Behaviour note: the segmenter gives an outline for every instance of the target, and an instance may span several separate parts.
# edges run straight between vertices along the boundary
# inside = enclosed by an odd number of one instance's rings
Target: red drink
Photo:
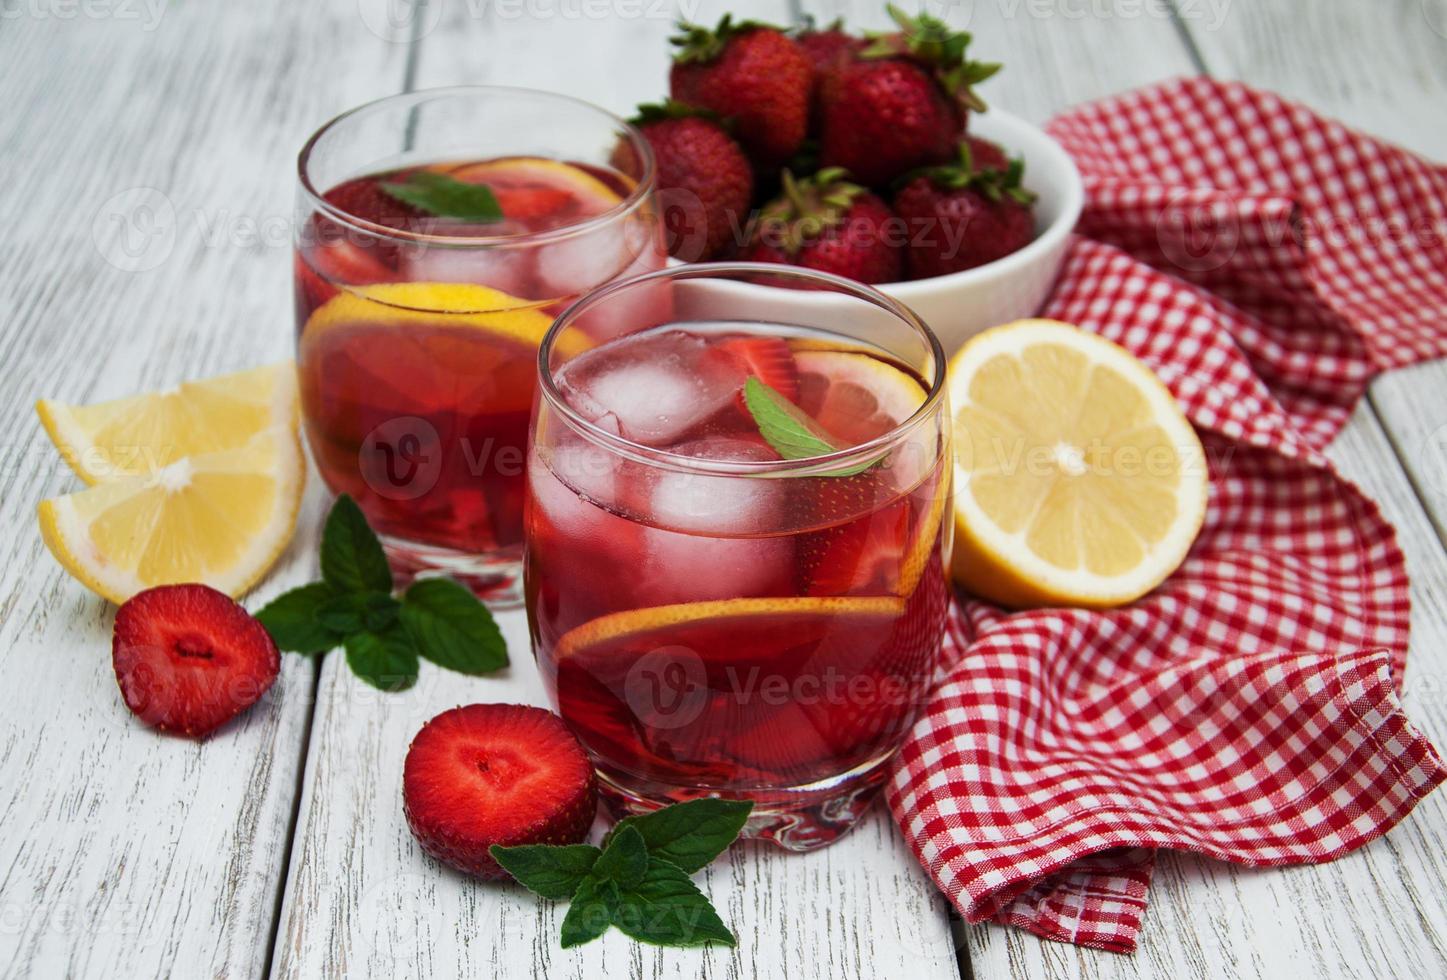
[[[944,557],[948,484],[941,433],[930,417],[901,435],[902,424],[925,409],[930,388],[902,363],[848,339],[733,322],[664,326],[622,338],[570,359],[553,376],[560,407],[540,409],[529,473],[527,601],[535,651],[557,708],[591,753],[614,801],[634,810],[696,795],[740,796],[757,800],[755,832],[799,849],[829,842],[858,815],[928,691],[948,596]],[[872,465],[851,475],[798,475],[764,436],[741,391],[752,374],[785,396],[839,449],[876,444]]]
[[[513,89],[474,87],[410,93],[367,105],[327,123],[303,149],[295,276],[300,388],[308,438],[321,475],[331,490],[352,494],[379,533],[400,578],[435,569],[460,577],[492,602],[520,599],[523,489],[529,415],[535,390],[537,348],[554,317],[580,295],[617,279],[660,268],[666,259],[652,198],[653,168],[644,141],[626,122],[567,97]],[[593,343],[623,326],[599,320],[589,325]]]

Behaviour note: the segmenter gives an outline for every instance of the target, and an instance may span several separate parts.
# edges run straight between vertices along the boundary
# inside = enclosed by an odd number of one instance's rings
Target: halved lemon
[[[306,322],[302,334],[303,358],[322,333],[339,328],[355,328],[380,325],[390,327],[415,326],[474,328],[536,349],[553,320],[538,308],[535,301],[518,298],[490,287],[466,283],[406,282],[366,285],[343,291],[318,308]],[[570,331],[561,338],[558,349],[565,358],[580,353],[590,345],[578,331]]]
[[[71,468],[89,485],[155,471],[185,457],[245,446],[258,432],[277,426],[296,428],[298,416],[296,372],[291,360],[286,362],[182,384],[165,391],[147,393],[91,405],[77,406],[46,399],[37,402],[36,410],[46,431]]]
[[[80,492],[43,501],[37,511],[45,545],[68,572],[103,597],[120,604],[142,589],[164,584],[200,581],[236,597],[253,585],[285,548],[293,533],[304,482],[304,461],[295,428],[279,425],[257,434],[243,446],[178,459],[153,473],[130,476],[98,484]]]
[[[954,415],[955,507],[954,578],[970,592],[1009,606],[1046,605],[1109,606],[1128,602],[1154,589],[1180,565],[1204,522],[1208,480],[1203,446],[1173,397],[1151,370],[1118,345],[1068,324],[1046,320],[1025,320],[988,330],[969,341],[949,365],[949,394]]]

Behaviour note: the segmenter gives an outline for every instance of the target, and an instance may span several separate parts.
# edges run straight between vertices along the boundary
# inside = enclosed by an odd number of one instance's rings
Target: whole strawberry
[[[883,186],[913,168],[948,161],[966,125],[968,110],[985,108],[971,87],[998,71],[999,65],[967,61],[964,56],[971,35],[952,31],[944,22],[924,14],[913,18],[891,5],[888,9],[902,31],[877,37],[853,60],[824,77],[819,95],[822,162],[827,166],[842,166],[866,185]]]
[[[846,172],[838,168],[826,168],[810,178],[798,181],[787,169],[782,176],[783,191],[780,197],[761,208],[751,229],[750,240],[741,256],[745,260],[795,265],[836,274],[865,283],[898,282],[902,273],[903,236],[893,213],[883,201],[859,185],[846,181]]]
[[[973,161],[970,141],[960,143],[958,163],[922,169],[905,184],[894,197],[894,206],[908,231],[907,262],[910,278],[917,279],[976,267],[1006,256],[1029,243],[1033,235],[1033,195],[1021,185],[1024,164],[1016,159],[1004,169],[977,167]]]
[[[674,99],[709,110],[730,121],[737,135],[758,168],[773,169],[798,151],[806,133],[813,70],[807,57],[794,41],[775,28],[749,21],[734,24],[727,14],[713,30],[684,22],[671,42],[678,48],[670,74],[670,93]]]
[[[795,36],[795,40],[808,59],[818,75],[832,70],[853,59],[855,55],[865,47],[866,42],[861,38],[851,35],[844,30],[842,19],[837,19],[825,28],[817,29],[810,23]]]
[[[656,157],[658,200],[670,255],[684,261],[703,261],[724,253],[746,226],[753,192],[752,167],[739,145],[712,115],[671,100],[661,105],[642,105],[633,121],[650,145]]]

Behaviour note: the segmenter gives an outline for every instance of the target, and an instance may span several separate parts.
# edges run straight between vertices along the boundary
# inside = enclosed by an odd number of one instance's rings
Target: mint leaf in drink
[[[341,643],[344,637],[319,621],[317,614],[319,609],[335,595],[331,587],[323,582],[316,582],[290,590],[275,598],[255,615],[280,649],[309,655],[327,651]]]
[[[402,621],[413,635],[422,656],[443,667],[470,675],[484,674],[509,665],[505,641],[490,613],[471,591],[453,580],[442,578],[430,578],[416,581],[404,595],[400,613]]]
[[[524,845],[508,847],[496,845],[490,848],[491,855],[513,878],[535,893],[545,898],[558,899],[572,898],[582,882],[594,868],[602,851],[597,847],[586,844],[568,845]]]
[[[635,830],[645,843],[651,857],[665,860],[689,874],[696,872],[711,862],[735,840],[745,825],[753,804],[749,802],[706,798],[675,804],[647,814],[627,817],[618,823],[613,832],[614,838],[627,829]]]
[[[708,900],[680,868],[655,857],[650,857],[646,873],[635,888],[621,890],[612,922],[624,933],[637,940],[663,946],[695,946],[713,942],[733,946],[737,941]]]
[[[611,924],[637,940],[665,946],[694,946],[714,942],[733,945],[736,940],[712,906],[688,877],[721,853],[738,836],[752,808],[752,802],[703,799],[669,806],[647,815],[625,818],[607,836],[603,850],[588,845],[493,847],[489,852],[516,880],[545,898],[573,897],[561,927],[561,943],[566,949],[599,938]],[[689,870],[664,855],[675,855]]]
[[[344,644],[349,666],[358,677],[372,686],[385,691],[399,691],[411,687],[417,679],[419,666],[418,653],[410,634],[399,624],[383,632],[359,631],[347,636]]]
[[[744,398],[746,406],[765,441],[786,460],[806,459],[836,452],[844,448],[836,443],[819,427],[817,423],[786,397],[756,376],[749,376],[744,387]],[[870,468],[877,459],[844,469],[809,475],[840,477],[857,475]]]
[[[650,854],[642,836],[633,827],[624,827],[612,834],[591,872],[594,877],[610,879],[624,890],[636,887],[643,879],[650,864]]]
[[[433,578],[413,583],[401,601],[392,596],[392,576],[383,548],[353,498],[342,493],[333,506],[323,530],[320,561],[323,581],[296,588],[278,597],[256,614],[280,649],[309,654],[344,646],[349,667],[364,681],[386,691],[409,688],[418,678],[420,657],[444,667],[476,676],[508,664],[505,641],[486,607],[465,587],[451,579]]]
[[[390,594],[393,586],[391,571],[380,543],[355,501],[348,494],[341,494],[334,503],[323,530],[320,563],[323,580],[339,592],[353,593],[376,591]]]
[[[588,876],[580,884],[560,927],[560,943],[563,948],[569,948],[587,943],[603,935],[612,923],[618,909],[619,893],[617,885],[611,880]]]
[[[475,223],[489,223],[501,220],[504,215],[491,188],[486,185],[460,181],[445,174],[429,171],[415,171],[402,182],[384,182],[379,185],[383,191],[394,198],[437,217],[452,218]]]

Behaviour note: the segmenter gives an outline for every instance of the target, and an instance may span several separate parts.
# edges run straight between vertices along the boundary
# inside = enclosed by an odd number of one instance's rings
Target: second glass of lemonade
[[[519,599],[526,439],[535,386],[537,347],[555,316],[579,296],[616,279],[663,267],[665,255],[653,197],[653,159],[645,140],[624,121],[589,104],[555,94],[497,87],[469,87],[408,93],[363,106],[326,123],[302,149],[295,264],[298,366],[307,434],[322,477],[333,491],[351,493],[380,535],[401,581],[428,570],[453,574],[495,605]],[[612,324],[595,317],[587,326],[592,344],[628,327],[630,311]]]
[[[806,270],[742,264],[685,266],[614,284],[584,298],[557,321],[539,351],[540,395],[530,452],[526,593],[533,646],[555,705],[591,754],[614,809],[637,812],[702,795],[754,800],[748,833],[800,851],[830,843],[866,809],[930,688],[947,610],[950,478],[942,354],[936,339],[907,309],[866,286]],[[590,323],[626,319],[629,326],[599,344]]]

